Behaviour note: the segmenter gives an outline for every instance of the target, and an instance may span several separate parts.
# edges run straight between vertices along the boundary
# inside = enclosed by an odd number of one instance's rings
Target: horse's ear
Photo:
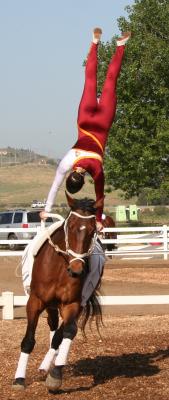
[[[75,201],[76,200],[72,197],[71,197],[69,193],[65,190],[65,193],[69,207],[72,209]]]

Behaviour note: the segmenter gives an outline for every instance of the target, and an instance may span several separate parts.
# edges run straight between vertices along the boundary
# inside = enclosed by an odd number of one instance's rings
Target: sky
[[[99,26],[103,29],[102,41],[109,41],[114,34],[119,34],[117,18],[121,16],[127,16],[125,6],[134,4],[134,0],[61,0],[0,0],[0,148],[9,147],[29,149],[41,154],[60,159],[72,146],[77,138],[77,130],[76,126],[78,106],[82,93],[84,81],[84,69],[82,65],[90,46],[92,35],[92,30],[95,26]]]

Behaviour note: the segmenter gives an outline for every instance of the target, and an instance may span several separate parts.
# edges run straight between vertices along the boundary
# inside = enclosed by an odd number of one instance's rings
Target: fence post
[[[168,258],[168,252],[167,254],[168,248],[168,236],[167,225],[163,225],[163,231],[164,247],[164,260],[167,260]]]
[[[11,292],[5,291],[7,292],[2,292],[2,306],[3,304],[2,313],[2,319],[7,320],[13,320],[14,318],[14,296],[13,292]]]

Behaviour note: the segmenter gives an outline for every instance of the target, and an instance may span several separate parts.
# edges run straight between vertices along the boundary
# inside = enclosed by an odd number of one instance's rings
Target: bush
[[[50,165],[55,166],[57,165],[56,160],[52,159],[48,159],[46,162],[46,164]]]
[[[155,189],[147,188],[143,189],[141,193],[139,194],[137,202],[137,205],[165,205],[169,204],[169,194],[168,185],[167,187],[165,182],[165,184],[163,183],[159,189]]]
[[[169,209],[167,207],[163,206],[158,206],[154,208],[154,214],[158,216],[169,216]]]
[[[145,223],[149,225],[150,224],[168,224],[169,222],[169,210],[167,207],[163,206],[156,206],[156,207],[144,209],[141,213],[141,218],[140,216],[141,223],[145,224]]]

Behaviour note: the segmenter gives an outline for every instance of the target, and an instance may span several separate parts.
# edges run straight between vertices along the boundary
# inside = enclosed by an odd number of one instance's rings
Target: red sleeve
[[[102,200],[100,205],[97,210],[96,217],[97,221],[101,222],[104,204],[104,174],[102,165],[100,161],[92,158],[93,159],[87,159],[85,158],[80,160],[76,163],[76,167],[81,167],[85,169],[92,177],[94,181],[96,197],[96,201]]]
[[[104,174],[103,169],[101,164],[99,162],[100,168],[98,168],[98,163],[96,166],[97,168],[92,171],[92,176],[94,180],[95,185],[96,201],[101,200],[102,200],[101,205],[98,207],[96,215],[97,221],[100,221],[101,223],[104,204]]]

